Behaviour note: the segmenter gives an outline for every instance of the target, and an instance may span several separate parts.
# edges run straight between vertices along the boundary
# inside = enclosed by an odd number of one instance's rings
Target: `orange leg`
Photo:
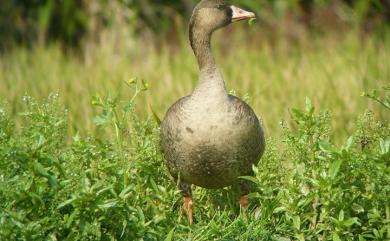
[[[193,222],[193,205],[194,207],[192,197],[184,197],[184,208],[187,212],[189,223],[191,226]]]
[[[248,196],[246,195],[244,195],[240,197],[239,201],[240,207],[244,208],[248,207],[249,203]]]
[[[245,180],[240,180],[240,195],[239,204],[241,208],[245,208],[248,207],[249,204],[248,195],[250,192],[251,188],[251,184],[249,181]],[[245,175],[249,176],[253,176],[254,175],[253,171],[251,171]]]

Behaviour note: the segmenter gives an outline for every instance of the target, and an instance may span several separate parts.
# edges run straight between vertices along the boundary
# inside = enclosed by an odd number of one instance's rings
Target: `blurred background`
[[[124,82],[135,77],[145,80],[150,88],[140,97],[138,108],[141,115],[149,116],[151,108],[161,117],[172,103],[181,96],[189,94],[196,84],[198,69],[187,39],[187,24],[197,0],[24,0],[0,0],[0,101],[5,102],[15,116],[23,108],[22,95],[30,95],[36,98],[43,98],[54,92],[58,93],[69,112],[69,118],[74,131],[86,134],[94,131],[93,118],[95,111],[91,104],[92,96],[110,94],[124,99],[132,97],[132,91]],[[239,96],[246,97],[255,110],[263,119],[266,130],[272,136],[280,132],[279,122],[288,118],[291,108],[302,106],[306,97],[311,98],[317,109],[328,110],[332,113],[337,136],[346,136],[353,121],[367,109],[375,110],[380,117],[388,118],[382,109],[361,96],[361,92],[380,88],[390,82],[390,0],[236,0],[231,2],[239,7],[256,12],[258,18],[254,26],[244,22],[234,24],[214,35],[213,46],[217,61],[224,74],[228,89]]]

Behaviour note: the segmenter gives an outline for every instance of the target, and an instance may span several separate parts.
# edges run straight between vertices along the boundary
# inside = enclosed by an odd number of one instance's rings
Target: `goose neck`
[[[211,50],[211,43],[212,31],[207,31],[204,29],[192,28],[190,34],[190,38],[191,46],[197,59],[200,71],[199,81],[197,86],[193,94],[212,95],[227,96],[225,85],[222,75],[219,70],[217,66]]]

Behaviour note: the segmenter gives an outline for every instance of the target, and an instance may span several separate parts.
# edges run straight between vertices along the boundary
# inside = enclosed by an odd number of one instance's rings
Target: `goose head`
[[[191,46],[197,58],[200,69],[215,69],[215,62],[211,53],[210,44],[211,35],[214,31],[227,25],[233,22],[254,18],[255,18],[255,14],[241,9],[230,4],[224,0],[203,0],[198,3],[193,12],[189,25],[189,37]]]
[[[222,0],[202,0],[195,8],[192,15],[190,22],[190,33],[192,28],[197,28],[202,29],[202,31],[206,33],[210,33],[231,23],[252,18],[255,18],[255,14],[251,12],[246,11],[228,3],[228,1]]]

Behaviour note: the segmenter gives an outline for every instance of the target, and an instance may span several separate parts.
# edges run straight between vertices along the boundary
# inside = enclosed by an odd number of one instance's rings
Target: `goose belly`
[[[201,121],[197,122],[193,120],[188,122],[185,121],[177,123],[170,127],[170,134],[174,133],[164,148],[165,155],[168,161],[174,162],[181,179],[186,182],[207,188],[219,188],[231,185],[236,182],[238,177],[243,175],[247,175],[251,172],[252,165],[257,163],[262,151],[262,136],[260,127],[258,123],[236,122],[227,115],[223,118],[207,118],[207,123]]]

